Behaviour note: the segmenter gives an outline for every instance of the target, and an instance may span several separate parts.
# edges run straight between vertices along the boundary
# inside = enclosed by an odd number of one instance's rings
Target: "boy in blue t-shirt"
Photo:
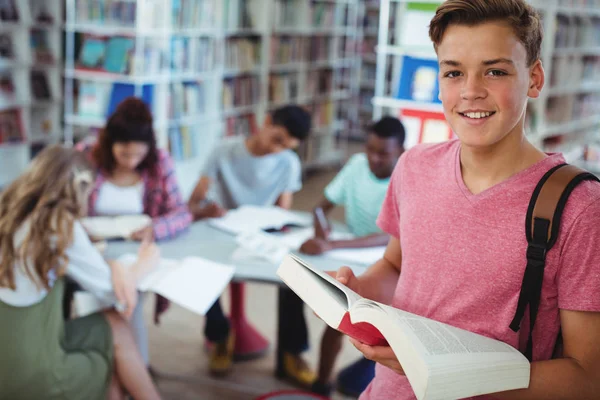
[[[372,125],[368,132],[365,151],[351,157],[342,170],[324,190],[325,197],[314,210],[315,238],[309,240],[302,245],[300,249],[303,253],[315,255],[337,248],[361,248],[387,245],[390,237],[376,226],[376,221],[386,194],[391,176],[397,161],[404,150],[405,131],[401,122],[395,117],[385,117]],[[327,328],[322,339],[318,378],[313,385],[313,391],[320,394],[328,395],[330,391],[329,382],[334,363],[341,348],[342,334],[331,328]],[[338,380],[340,389],[349,394],[359,394],[368,385],[374,374],[375,363],[363,358],[342,371]],[[346,224],[355,238],[347,240],[332,240],[328,238],[330,231],[326,215],[337,205],[344,207]]]

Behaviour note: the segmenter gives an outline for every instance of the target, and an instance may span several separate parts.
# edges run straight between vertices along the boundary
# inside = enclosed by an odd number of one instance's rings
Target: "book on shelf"
[[[52,50],[49,45],[48,39],[49,32],[45,30],[41,29],[32,29],[30,32],[30,46],[33,56],[35,63],[52,64],[56,61]]]
[[[206,113],[206,91],[205,84],[201,82],[177,82],[171,84],[169,88],[169,96],[168,103],[169,107],[168,114],[170,119],[174,119],[186,116],[194,116]]]
[[[307,38],[302,36],[278,35],[274,35],[271,40],[271,55],[270,59],[272,65],[280,65],[284,64],[309,61],[308,50],[309,50]]]
[[[52,97],[52,95],[46,72],[42,70],[30,70],[30,81],[31,85],[32,97],[37,100],[50,100]]]
[[[447,122],[443,112],[434,112],[408,108],[402,108],[399,113],[399,117],[402,121],[406,130],[406,142],[405,147],[408,148],[420,143],[436,143],[450,140],[454,135],[452,130]]]
[[[13,44],[13,40],[12,36],[10,32],[0,32],[0,59],[13,59],[15,56]]]
[[[263,5],[261,0],[223,0],[223,9],[224,25],[225,29],[258,29],[261,21],[261,15],[264,11]]]
[[[31,19],[35,22],[47,24],[53,24],[56,20],[55,16],[52,13],[49,8],[49,3],[34,0],[30,0],[29,3]]]
[[[21,109],[8,109],[0,111],[0,144],[11,143],[18,143],[26,140]]]
[[[321,319],[331,327],[363,343],[373,346],[390,346],[401,365],[418,400],[456,399],[528,387],[530,376],[530,364],[523,354],[508,344],[364,298],[359,295],[327,274],[310,266],[298,257],[287,255],[276,273]]]
[[[280,104],[293,102],[298,98],[299,92],[299,75],[296,73],[279,73],[277,74],[271,74],[269,78],[269,101],[276,104]]]
[[[247,136],[257,133],[258,127],[256,122],[256,118],[254,113],[248,113],[248,114],[236,116],[229,117],[226,119],[225,128],[226,129],[225,136],[236,136],[240,135]]]
[[[0,106],[14,103],[17,99],[17,92],[14,80],[13,74],[9,71],[0,71]]]
[[[16,22],[20,21],[19,10],[17,6],[16,0],[0,0],[0,21],[11,22]]]
[[[310,19],[312,27],[322,28],[334,26],[335,8],[335,4],[331,3],[323,2],[312,2],[310,9]]]
[[[415,57],[404,55],[402,58],[402,68],[399,81],[397,95],[398,99],[410,100],[418,102],[433,103],[441,104],[441,100],[438,98],[439,92],[439,82],[438,80],[439,68],[437,60],[430,58]]]
[[[137,288],[143,292],[153,292],[165,297],[183,308],[200,315],[205,315],[208,310],[225,289],[233,277],[235,270],[233,266],[214,262],[200,257],[187,257],[180,260],[161,258],[157,266],[141,278],[137,283]],[[80,317],[113,306],[112,304],[104,304],[87,292],[76,292],[74,300],[76,314]],[[137,256],[133,254],[124,254],[116,260],[127,267],[132,266],[137,261]]]
[[[273,16],[273,26],[276,28],[297,28],[302,27],[303,22],[299,15],[301,15],[305,0],[275,0],[273,5],[274,9]]]
[[[179,125],[181,126],[170,128],[168,133],[169,137],[169,150],[175,161],[181,161],[191,159],[198,155],[197,145],[198,141],[198,126]]]
[[[225,79],[223,82],[223,94],[222,99],[224,109],[242,106],[249,106],[258,103],[260,96],[260,86],[258,77],[250,75],[252,76],[240,76],[233,78]]]
[[[257,36],[253,36],[249,37],[231,37],[227,39],[225,49],[225,66],[227,69],[248,70],[252,69],[258,66],[260,63],[261,37]]]
[[[210,38],[198,38],[196,44],[196,53],[195,57],[194,68],[196,72],[205,72],[210,71],[215,69],[215,64],[216,54],[215,41]]]

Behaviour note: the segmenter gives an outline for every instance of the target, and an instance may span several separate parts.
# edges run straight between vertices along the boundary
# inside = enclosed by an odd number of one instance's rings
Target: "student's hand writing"
[[[118,262],[111,262],[111,277],[113,288],[118,304],[116,308],[125,318],[129,319],[131,316],[136,306],[138,294],[136,284],[136,279],[131,268],[127,268]]]
[[[326,240],[317,238],[313,238],[305,242],[301,245],[300,250],[303,253],[311,255],[319,255],[327,251],[332,249],[332,246],[330,242]]]
[[[150,241],[154,239],[154,233],[152,225],[149,225],[145,227],[136,231],[131,234],[130,239],[137,241],[150,240]]]
[[[368,359],[383,365],[389,368],[400,375],[404,375],[403,369],[397,358],[392,350],[390,346],[370,346],[362,343],[353,338],[349,338],[350,342]]]

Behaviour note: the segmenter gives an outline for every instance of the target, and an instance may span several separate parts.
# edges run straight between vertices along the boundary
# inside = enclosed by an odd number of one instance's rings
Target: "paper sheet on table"
[[[314,230],[313,226],[308,228],[294,229],[289,232],[276,236],[281,242],[291,250],[295,250],[299,249],[302,244],[306,241],[314,237]],[[330,234],[329,239],[332,240],[343,240],[352,239],[353,235],[349,233],[343,232],[337,232],[335,231]]]
[[[357,264],[370,265],[381,259],[387,246],[380,246],[378,247],[347,249],[338,249],[329,251],[325,253],[327,257],[342,261]]]
[[[271,228],[276,229],[280,229],[287,225],[292,225],[305,226],[311,224],[311,220],[305,216],[300,216],[279,207],[273,206],[268,207],[248,206],[243,206],[237,209],[229,211],[224,217],[220,218],[210,219],[208,223],[212,226],[230,233],[237,234],[251,232],[261,232],[262,230]]]

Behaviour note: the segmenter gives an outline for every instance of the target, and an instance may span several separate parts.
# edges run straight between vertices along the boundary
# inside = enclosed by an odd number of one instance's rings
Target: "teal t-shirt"
[[[376,178],[370,170],[366,154],[360,153],[352,156],[340,172],[325,189],[325,197],[331,202],[345,207],[346,224],[355,236],[359,237],[383,232],[376,226],[376,221],[384,200],[390,180],[390,178],[382,179]]]

